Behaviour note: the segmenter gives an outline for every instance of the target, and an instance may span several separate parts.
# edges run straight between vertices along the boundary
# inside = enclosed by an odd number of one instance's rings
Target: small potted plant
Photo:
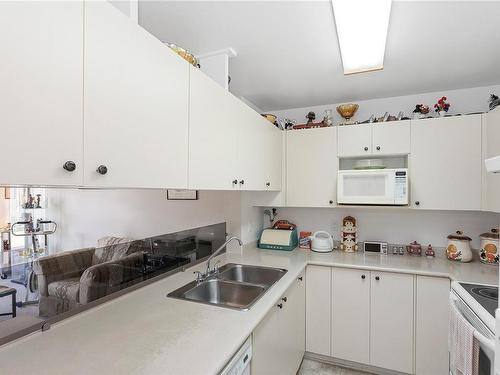
[[[437,112],[440,117],[443,117],[448,111],[450,107],[450,104],[446,102],[447,98],[448,97],[444,96],[435,104],[434,103],[435,112]]]

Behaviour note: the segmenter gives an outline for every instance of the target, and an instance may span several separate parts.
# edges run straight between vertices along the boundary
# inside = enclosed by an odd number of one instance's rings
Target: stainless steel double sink
[[[240,310],[247,310],[275,284],[287,271],[286,269],[274,268],[230,263],[221,267],[217,273],[200,282],[195,281],[191,282],[176,290],[168,294],[167,297],[214,305]]]

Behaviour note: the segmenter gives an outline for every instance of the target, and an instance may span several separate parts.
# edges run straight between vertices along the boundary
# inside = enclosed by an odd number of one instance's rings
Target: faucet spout
[[[207,268],[204,276],[207,277],[213,272],[210,268],[210,264],[211,260],[219,254],[231,241],[236,240],[239,244],[241,246],[243,245],[242,241],[237,237],[235,236],[231,236],[233,237],[228,238],[218,249],[213,252],[207,260]]]

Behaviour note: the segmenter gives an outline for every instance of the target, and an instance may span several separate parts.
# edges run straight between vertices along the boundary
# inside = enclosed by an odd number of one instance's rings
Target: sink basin
[[[230,263],[221,267],[218,274],[210,277],[202,282],[193,281],[168,294],[167,297],[214,305],[241,310],[247,310],[261,298],[273,284],[281,278],[288,270],[273,268],[243,265]]]
[[[265,288],[260,286],[236,283],[224,281],[217,279],[211,279],[198,285],[184,294],[185,299],[205,302],[211,304],[223,305],[239,309],[248,309],[252,304],[261,294],[265,292]]]
[[[224,265],[220,268],[218,277],[223,280],[229,280],[241,283],[245,283],[259,285],[269,288],[271,286],[281,278],[287,271],[283,269],[263,267],[247,265],[235,264],[229,264]]]

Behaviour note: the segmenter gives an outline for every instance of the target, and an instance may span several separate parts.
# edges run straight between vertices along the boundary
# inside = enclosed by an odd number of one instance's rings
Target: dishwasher
[[[250,364],[252,357],[252,337],[250,336],[241,347],[225,367],[220,373],[220,375],[250,375]]]

